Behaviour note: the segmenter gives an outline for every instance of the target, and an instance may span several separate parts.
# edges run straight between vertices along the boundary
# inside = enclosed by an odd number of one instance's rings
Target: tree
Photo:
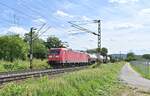
[[[117,59],[115,58],[111,55],[109,55],[110,59],[110,62],[113,63],[117,62]]]
[[[44,44],[44,41],[41,39],[36,39],[38,40],[34,40],[33,43],[33,57],[37,58],[38,59],[42,59],[46,58],[47,50],[47,49]]]
[[[108,49],[104,47],[100,50],[101,55],[105,58],[103,62],[106,63],[107,63],[107,57]]]
[[[146,59],[150,59],[150,54],[146,54],[142,55],[142,58]]]
[[[32,39],[33,43],[33,46],[32,44],[33,48],[33,57],[37,58],[38,59],[42,59],[46,58],[47,49],[44,43],[44,40],[43,40],[39,38],[37,33],[33,32],[32,36],[33,34],[33,41]],[[29,45],[30,41],[30,37],[31,39],[30,34],[32,33],[27,33],[26,35],[25,33],[24,41],[28,43]],[[29,49],[28,52],[29,54]]]
[[[89,49],[85,52],[92,54],[96,54],[97,53],[97,49],[96,48],[94,49]]]
[[[65,47],[62,41],[60,40],[58,40],[60,39],[54,36],[51,36],[47,38],[47,43],[46,41],[45,45],[48,49],[52,48],[56,48]]]
[[[101,51],[101,48],[97,48],[96,51],[98,53],[102,52]]]
[[[133,52],[131,52],[127,54],[126,62],[127,60],[128,62],[136,60],[135,55]]]
[[[23,41],[23,39],[18,36],[20,35],[13,35],[9,36],[1,36],[0,39],[0,59],[1,59],[13,62],[15,58],[16,59],[24,59],[22,60],[26,59],[28,51],[28,47],[27,43]]]
[[[101,55],[103,56],[107,56],[108,50],[107,48],[103,47],[100,51]]]

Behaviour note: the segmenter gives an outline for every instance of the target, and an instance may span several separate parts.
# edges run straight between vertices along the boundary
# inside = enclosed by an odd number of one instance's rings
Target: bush
[[[16,83],[9,84],[4,87],[0,89],[0,96],[116,96],[116,91],[120,89],[120,87],[118,79],[118,74],[123,65],[123,64],[116,63],[116,64],[106,64],[96,68],[91,68],[75,72],[70,73],[67,75],[49,80],[48,75],[47,77],[43,77],[37,80],[33,79],[28,80],[24,82],[21,83],[23,84],[14,84]]]
[[[24,70],[29,69],[29,61],[28,60],[22,61],[24,60],[15,60],[12,62],[5,61],[1,60],[0,63],[0,72],[13,71]],[[47,60],[45,60],[33,59],[33,69],[43,69],[51,67],[47,64]]]
[[[1,59],[13,62],[15,59],[20,59],[25,60],[27,56],[28,51],[28,47],[27,43],[24,42],[22,38],[21,38],[17,35],[14,35],[10,36],[1,36],[0,39],[0,59],[3,60]]]

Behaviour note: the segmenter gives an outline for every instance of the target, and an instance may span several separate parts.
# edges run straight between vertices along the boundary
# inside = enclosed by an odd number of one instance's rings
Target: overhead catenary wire
[[[98,38],[97,49],[98,47],[97,56],[98,60],[100,60],[100,56],[101,42],[101,20],[92,20],[93,22],[98,24],[98,33],[96,33],[86,28],[82,27],[77,24],[71,22],[71,21],[67,23],[70,23],[72,27],[73,27],[80,30],[85,32],[90,33],[97,36]]]
[[[38,35],[37,33],[37,37],[40,37],[52,27],[50,26],[48,26],[44,31],[40,32],[45,25],[44,23],[42,27],[41,25],[41,28],[37,30],[37,28],[36,28]],[[31,38],[34,40],[38,39],[34,36]]]
[[[33,13],[36,13],[36,14],[41,13],[39,14],[40,16],[43,17],[43,16],[41,16],[41,14],[43,15],[43,13],[42,12],[40,12],[37,9],[36,10],[34,6],[40,7],[38,9],[42,8],[48,10],[48,8],[47,7],[49,7],[49,6],[47,6],[47,3],[43,3],[41,0],[37,0],[39,3],[34,5],[32,8],[29,9],[32,9],[32,11]],[[35,17],[32,16],[23,12],[15,8],[9,7],[8,5],[5,4],[2,4],[4,6],[10,8],[12,10],[19,12],[19,13],[21,13],[27,17],[30,17],[35,19]],[[53,17],[52,19],[56,21],[59,21],[59,19],[54,16]],[[60,26],[61,28],[66,28],[62,26],[60,24],[57,24],[57,26]],[[29,8],[29,6],[27,5],[25,6],[25,4],[23,4],[24,7],[28,6],[27,8]],[[23,2],[27,2],[25,0],[22,0],[21,2],[23,1]],[[1,4],[1,3],[0,4]],[[44,17],[45,18],[45,17]],[[37,18],[36,18],[37,19]],[[46,18],[47,19],[47,18]]]
[[[32,8],[29,8],[35,11],[31,11],[34,13],[39,15],[40,16],[44,19],[46,19],[46,21],[49,21],[50,19],[45,16],[44,16],[42,12],[40,12],[36,9],[34,8],[42,9],[46,9],[44,10],[51,11],[49,10],[55,11],[55,9],[52,10],[51,8],[48,9],[49,6],[45,6],[45,3],[41,2],[42,1],[37,0],[39,3],[35,5],[32,5]],[[51,22],[54,22],[53,24],[55,23],[56,25],[55,21],[56,22],[58,22],[60,21],[56,16],[52,16],[51,19]],[[24,7],[28,7],[28,5],[25,5],[24,4],[27,4],[27,1],[21,0],[23,1],[19,1],[24,3],[23,4],[24,6]],[[55,26],[62,28],[67,28],[63,26],[62,26],[59,24],[58,24]],[[65,20],[64,23],[66,22]],[[22,3],[20,4],[22,5]],[[48,1],[47,0],[47,2],[48,2]],[[53,13],[53,15],[54,15],[54,14]]]
[[[41,36],[51,28],[51,26],[50,26],[42,32],[40,32],[42,33],[37,36],[40,37]]]
[[[46,24],[45,22],[37,31],[37,34],[39,34],[39,32],[43,29]]]
[[[48,19],[45,15],[41,14],[43,12],[40,12],[36,9],[32,8],[34,7],[31,7],[24,5],[24,3],[19,4],[22,5],[19,7],[23,7],[28,9],[32,12],[33,12],[38,15],[45,19]]]
[[[96,33],[87,29],[80,26],[71,22],[67,22],[71,24],[71,26],[85,32],[91,33],[98,36],[100,35]]]
[[[33,18],[31,19],[35,19],[36,18],[32,16],[27,14],[24,12],[12,7],[8,6],[8,5],[1,2],[0,1],[0,5],[4,6],[10,9],[23,14],[28,17]]]
[[[0,6],[1,5],[10,9],[14,11],[16,11],[25,15],[25,16],[30,17],[30,18],[35,19],[35,17],[29,15],[15,8],[11,7],[6,4],[0,2]],[[13,25],[16,25],[16,18],[14,16],[13,20],[14,18]],[[8,23],[11,23],[12,25],[12,22],[8,20],[2,19],[4,21]],[[44,27],[45,23],[44,25],[41,27]],[[39,31],[41,30],[40,28]]]

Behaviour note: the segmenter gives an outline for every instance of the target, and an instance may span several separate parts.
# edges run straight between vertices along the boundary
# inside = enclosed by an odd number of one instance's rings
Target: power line
[[[29,15],[19,10],[9,6],[1,2],[0,1],[0,5],[4,6],[10,9],[18,12],[23,14],[28,17],[32,17],[30,18],[35,19],[35,17]]]
[[[23,13],[21,14],[22,16],[24,15],[24,16],[26,16],[26,17],[31,17],[32,19],[35,19],[35,17],[31,16],[26,13],[23,12],[15,8],[11,7],[5,4],[0,2],[0,5],[2,5],[2,6],[6,7],[12,10],[17,12],[16,12]],[[17,22],[16,20],[16,16],[13,17],[13,24],[16,25]],[[8,23],[12,23],[12,22],[6,19],[2,19],[4,21]],[[29,7],[28,7],[29,8]],[[35,11],[34,11],[35,12]],[[38,13],[37,13],[38,14]],[[40,14],[40,13],[39,13]],[[23,14],[23,15],[22,14]]]
[[[94,32],[80,26],[74,23],[70,22],[67,22],[71,24],[71,26],[79,30],[86,32],[91,33],[95,35],[100,36],[100,35]]]
[[[85,32],[90,33],[97,36],[98,38],[98,40],[97,47],[98,45],[97,49],[98,47],[98,52],[97,57],[98,55],[98,60],[100,60],[100,56],[101,42],[101,21],[99,20],[93,20],[91,21],[98,24],[98,33],[92,31],[86,28],[82,27],[81,26],[70,21],[71,22],[67,22],[71,24],[71,26],[77,29]]]
[[[43,29],[46,24],[45,22],[39,29],[37,32],[38,35],[39,33],[42,29]]]
[[[47,19],[49,18],[45,17],[42,13],[41,15],[41,12],[37,11],[37,9],[32,8],[34,7],[30,7],[23,4],[25,3],[21,3],[21,7],[22,6],[25,8],[29,9],[30,11],[35,13],[41,16],[42,18]]]
[[[40,37],[39,36],[40,31],[43,29],[46,24],[47,23],[43,24],[37,31],[37,35],[39,35],[36,37]],[[33,39],[36,39],[35,35],[34,37],[33,35]],[[42,35],[41,33],[40,35]]]
[[[41,9],[41,8],[46,10],[49,11],[50,11],[51,7],[50,9],[46,9],[50,6],[45,6],[46,3],[40,2],[42,1],[37,0],[39,3],[35,5],[37,6],[35,6],[32,5],[32,8],[28,8],[32,10],[33,10],[34,13],[39,14],[41,15],[40,16],[44,18],[48,21],[49,18],[48,18],[42,14],[41,14],[42,13],[36,10],[38,9],[35,9],[35,7],[39,9]],[[56,22],[61,21],[57,18],[55,17],[57,16],[53,16],[52,21],[53,22],[58,21]],[[25,2],[27,5],[27,1],[22,0],[21,2],[24,2],[22,3],[24,4],[21,3],[22,5],[25,4]],[[62,28],[66,28],[62,26],[57,24],[57,26],[58,26]],[[24,7],[29,7],[27,6],[26,6],[24,5]],[[41,5],[39,6],[38,7],[37,5]],[[55,10],[54,8],[53,12]]]
[[[51,28],[51,26],[50,26],[46,29],[40,34],[37,36],[40,37],[41,36]]]
[[[21,2],[24,2],[20,4],[23,6],[24,6],[24,7],[29,9],[33,11],[31,12],[33,12],[39,15],[39,13],[41,17],[48,19],[45,15],[41,14],[43,12],[37,10],[40,9],[46,9],[48,11],[50,11],[51,8],[47,9],[49,7],[49,5],[47,6],[44,5],[48,3],[39,2],[39,3],[35,5],[42,5],[40,6],[35,6],[31,5],[33,6],[31,7],[24,5],[26,3],[27,5],[27,0],[26,1],[22,0]],[[38,1],[40,0],[36,0]],[[47,2],[48,2],[48,1],[47,0]],[[29,5],[29,4],[28,3],[28,5]],[[36,7],[36,8],[35,9],[35,7]],[[53,11],[54,11],[54,10],[53,9]]]

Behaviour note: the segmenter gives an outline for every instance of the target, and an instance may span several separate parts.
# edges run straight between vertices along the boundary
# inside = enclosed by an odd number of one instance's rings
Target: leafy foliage
[[[128,62],[136,60],[135,54],[131,52],[127,54],[126,62],[127,60]]]
[[[28,47],[27,43],[24,42],[22,38],[21,38],[17,35],[13,35],[11,36],[1,36],[0,39],[0,45],[1,43],[0,48],[0,59],[11,61],[11,62],[15,60],[16,59],[21,59],[25,60],[27,56],[28,51]]]
[[[100,48],[91,49],[87,50],[87,52],[92,54],[95,53],[100,52],[102,54],[100,55],[106,56],[108,52],[108,49],[104,47],[100,49]]]
[[[134,61],[129,64],[136,70],[134,71],[137,71],[139,73],[141,73],[139,74],[145,78],[150,79],[150,70],[149,72],[150,68],[149,62],[144,60],[145,61]]]
[[[46,57],[47,49],[44,44],[44,41],[41,39],[39,39],[38,34],[34,32],[33,32],[32,36],[33,34],[33,57],[37,58],[38,59],[44,59]],[[30,43],[31,37],[30,38],[31,33],[29,33],[25,34],[24,42],[25,41],[28,43]]]
[[[150,54],[145,54],[141,57],[145,59],[150,59]]]
[[[30,33],[26,34],[25,33],[25,37],[24,40],[17,35],[8,36],[4,36],[0,37],[0,45],[1,43],[0,50],[0,59],[11,61],[14,61],[16,59],[24,59],[22,60],[26,59],[27,55],[29,52],[29,47],[27,43],[29,43],[30,39]],[[42,59],[46,57],[47,50],[44,44],[44,41],[38,38],[37,34],[35,33],[33,33],[33,38],[34,36],[33,43],[33,56],[36,58],[40,58]],[[27,42],[24,42],[25,41]]]
[[[0,63],[0,72],[12,71],[25,70],[29,69],[29,61],[27,60],[21,61],[23,60],[14,60],[13,62],[5,61],[1,60]],[[46,60],[33,59],[33,69],[42,69],[49,68],[49,65],[47,64],[47,60],[45,59]]]
[[[33,43],[33,56],[38,59],[42,59],[46,58],[47,50],[47,49],[44,44],[44,41],[40,39],[36,39],[38,40],[34,40]]]
[[[45,45],[48,49],[52,48],[56,48],[65,47],[62,42],[63,41],[59,40],[60,39],[54,36],[51,36],[47,38],[47,43],[46,41]]]
[[[32,79],[20,84],[14,84],[16,83],[9,84],[4,87],[0,89],[0,96],[119,96],[121,95],[116,95],[117,92],[120,88],[121,87],[118,80],[118,74],[123,65],[118,63],[117,64],[113,64],[103,65],[99,67],[95,68],[91,68],[86,70],[82,70],[78,72],[69,73],[68,75],[65,75],[61,77],[56,78],[49,80],[49,78],[48,77],[44,77],[38,80]]]
[[[100,52],[101,52],[102,57],[103,56],[107,56],[108,50],[107,48],[103,47]]]
[[[95,49],[88,49],[87,52],[88,53],[94,54],[92,53],[97,53],[97,50]]]

